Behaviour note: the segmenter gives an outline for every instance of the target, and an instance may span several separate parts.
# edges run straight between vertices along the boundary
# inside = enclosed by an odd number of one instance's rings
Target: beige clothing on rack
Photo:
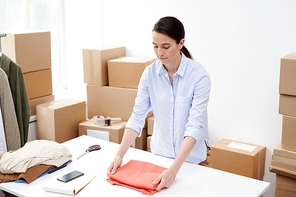
[[[0,68],[0,102],[3,121],[4,129],[6,137],[7,149],[8,151],[12,150],[16,150],[20,148],[21,146],[20,136],[19,129],[16,116],[13,100],[8,80],[6,73]]]

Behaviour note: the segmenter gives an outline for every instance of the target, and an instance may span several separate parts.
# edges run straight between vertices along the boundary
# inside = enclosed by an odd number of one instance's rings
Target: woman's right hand
[[[108,168],[107,174],[111,173],[112,174],[116,173],[117,168],[118,168],[121,166],[123,158],[125,154],[134,140],[135,140],[138,135],[138,132],[129,128],[126,128],[124,133],[122,141],[114,158],[112,162]]]
[[[119,168],[121,166],[122,162],[122,158],[119,156],[115,156],[115,157],[111,164],[109,165],[107,174],[109,173],[114,174],[115,174],[115,173],[118,167]]]

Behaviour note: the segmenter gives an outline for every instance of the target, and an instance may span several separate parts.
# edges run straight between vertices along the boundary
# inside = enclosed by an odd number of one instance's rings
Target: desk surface
[[[138,196],[144,196],[140,192],[120,186],[113,186],[106,181],[107,175],[107,169],[110,163],[113,159],[119,145],[114,143],[86,136],[81,136],[62,144],[67,146],[73,155],[72,162],[67,167],[45,176],[38,179],[29,184],[9,182],[0,184],[0,189],[4,190],[17,196],[43,197],[68,196],[44,191],[41,186],[54,180],[58,177],[74,170],[80,170],[84,172],[91,172],[96,174],[96,176],[89,185],[80,192],[77,196]],[[170,188],[161,190],[161,191],[152,196],[177,196],[212,197],[220,196],[235,197],[253,197],[262,195],[269,187],[270,183],[249,178],[202,166],[185,162],[177,175]],[[127,163],[129,160],[133,159],[150,162],[164,167],[168,167],[172,164],[173,159],[166,158],[155,155],[151,153],[133,148],[130,148],[124,158],[123,164]],[[95,144],[100,144],[102,148],[100,151],[95,151],[87,154],[77,160],[76,158],[88,147]]]

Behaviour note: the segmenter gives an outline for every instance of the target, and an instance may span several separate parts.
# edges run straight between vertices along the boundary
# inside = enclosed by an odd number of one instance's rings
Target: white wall
[[[244,0],[211,1],[205,0],[124,0],[89,0],[85,1],[69,0],[64,0],[65,18],[65,47],[68,72],[68,84],[69,88],[83,87],[82,47],[96,46],[104,44],[119,44],[127,47],[127,56],[150,57],[155,57],[151,42],[151,31],[155,22],[161,17],[168,15],[176,16],[183,22],[186,32],[185,45],[191,52],[196,60],[206,68],[211,76],[212,86],[210,101],[208,110],[209,116],[209,124],[210,144],[223,138],[227,138],[260,145],[267,147],[265,173],[264,180],[270,182],[271,186],[263,197],[274,196],[275,182],[275,174],[269,171],[273,150],[281,141],[281,133],[282,115],[278,114],[279,97],[278,93],[280,58],[289,53],[296,52],[296,28],[295,24],[296,14],[295,10],[296,1],[292,0],[277,1],[273,0],[260,0],[256,1]]]
[[[102,0],[84,0],[83,2],[78,0],[65,0],[61,2],[61,7],[64,11],[63,19],[61,22],[62,32],[64,32],[64,36],[63,39],[64,41],[62,49],[65,56],[67,87],[75,92],[71,96],[77,95],[77,91],[82,91],[83,95],[79,94],[78,98],[86,100],[86,94],[85,85],[83,81],[83,68],[82,49],[96,46],[101,45],[103,40],[102,11]]]

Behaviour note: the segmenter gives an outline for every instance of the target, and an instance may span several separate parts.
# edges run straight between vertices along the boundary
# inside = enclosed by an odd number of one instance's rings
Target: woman
[[[117,168],[121,166],[123,158],[128,149],[137,136],[141,135],[141,131],[144,125],[147,114],[152,108],[155,119],[153,135],[151,141],[151,151],[155,154],[171,158],[175,158],[173,164],[156,179],[152,184],[159,184],[156,190],[169,187],[184,162],[184,161],[199,164],[207,159],[208,136],[207,125],[207,106],[209,98],[210,88],[210,79],[206,70],[198,63],[193,60],[191,55],[184,45],[185,39],[185,32],[182,23],[177,19],[173,17],[163,17],[154,26],[152,33],[153,43],[155,53],[158,59],[152,64],[146,68],[142,75],[138,88],[138,93],[133,110],[133,112],[127,124],[123,139],[115,157],[108,169],[108,172],[115,173]]]

